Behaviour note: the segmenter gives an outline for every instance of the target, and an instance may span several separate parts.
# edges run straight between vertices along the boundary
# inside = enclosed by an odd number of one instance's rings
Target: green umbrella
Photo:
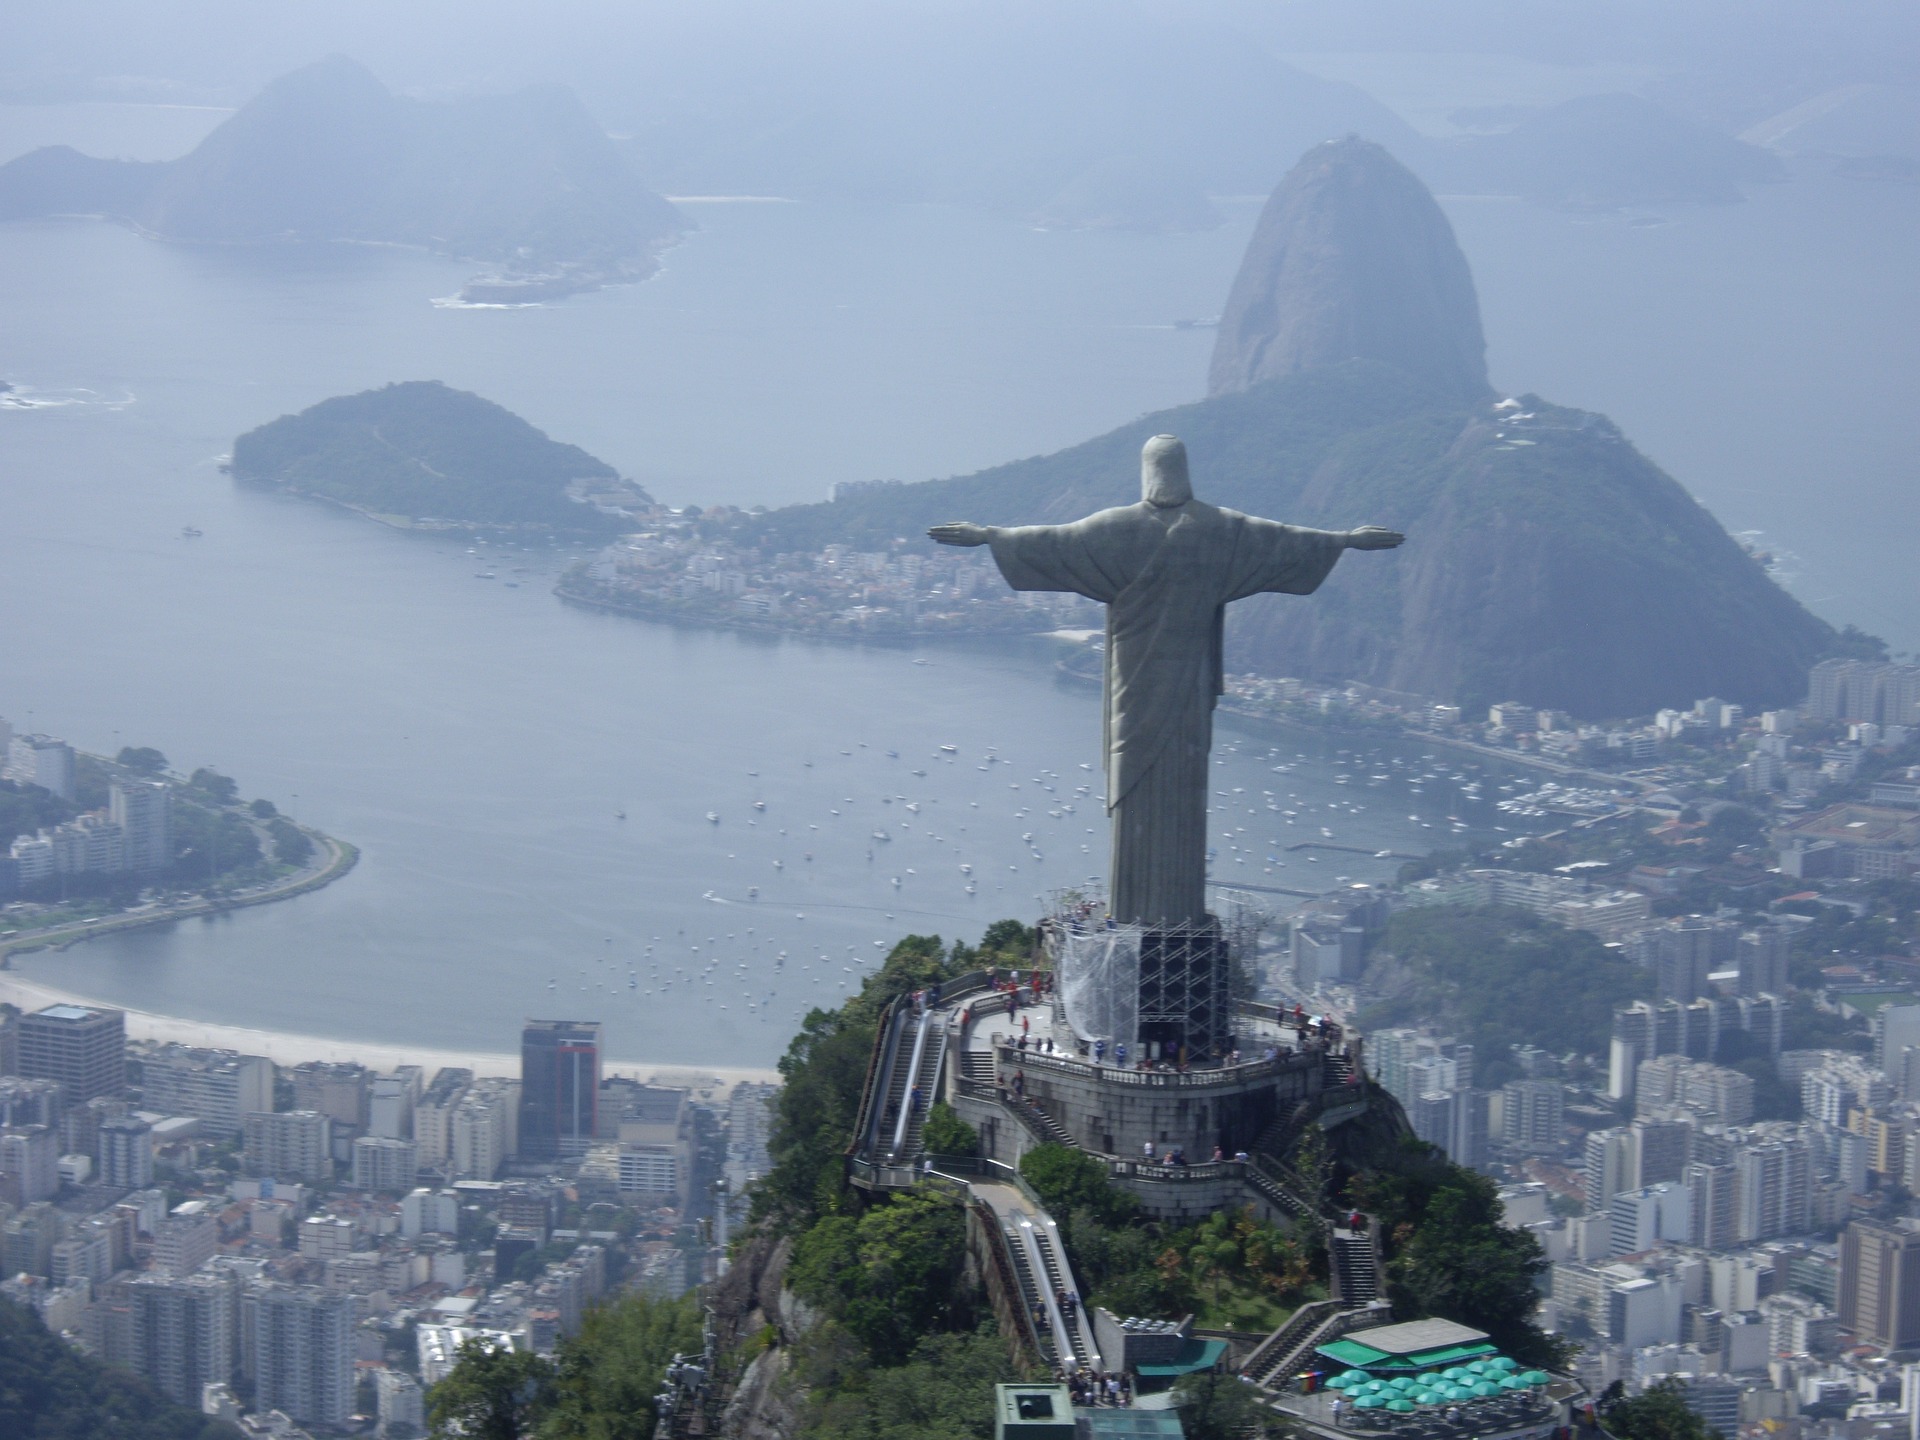
[[[1356,1408],[1375,1409],[1385,1406],[1388,1402],[1381,1394],[1373,1393],[1366,1393],[1357,1397],[1354,1402]]]
[[[1485,1360],[1474,1360],[1464,1367],[1470,1374],[1478,1376],[1486,1373],[1489,1367]]]
[[[1396,1398],[1386,1402],[1385,1408],[1396,1413],[1407,1413],[1415,1410],[1415,1404],[1404,1398]]]
[[[1386,1382],[1388,1387],[1399,1392],[1404,1392],[1415,1387],[1416,1382],[1412,1377],[1401,1375]]]
[[[1352,1372],[1344,1372],[1330,1378],[1326,1383],[1326,1388],[1333,1390],[1346,1390],[1353,1382]]]
[[[1472,1394],[1478,1398],[1486,1398],[1500,1394],[1501,1390],[1499,1384],[1484,1380],[1480,1380],[1471,1387]]]
[[[1456,1383],[1467,1377],[1469,1372],[1463,1367],[1454,1366],[1448,1368],[1442,1372],[1442,1378]]]
[[[1538,1370],[1532,1370],[1524,1373],[1519,1377],[1530,1386],[1539,1386],[1549,1384],[1552,1377],[1546,1372]]]
[[[1366,1384],[1360,1388],[1365,1394],[1379,1394],[1390,1389],[1385,1383],[1377,1379],[1370,1378]]]
[[[1516,1363],[1508,1357],[1502,1356],[1495,1356],[1485,1362],[1488,1369],[1494,1371],[1512,1371],[1517,1368]]]
[[[1434,1391],[1422,1389],[1412,1392],[1409,1397],[1416,1405],[1428,1406],[1439,1403],[1440,1398]]]
[[[1530,1387],[1524,1380],[1516,1376],[1509,1376],[1500,1382],[1502,1389],[1510,1392],[1526,1390]]]

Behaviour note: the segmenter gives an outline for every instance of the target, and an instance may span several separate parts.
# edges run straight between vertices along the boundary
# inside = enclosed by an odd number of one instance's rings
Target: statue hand
[[[931,527],[927,533],[936,542],[947,545],[966,547],[974,547],[989,543],[992,537],[992,528],[968,522],[951,522]]]
[[[1396,548],[1404,542],[1404,534],[1369,524],[1345,533],[1346,548],[1360,550],[1380,550]]]

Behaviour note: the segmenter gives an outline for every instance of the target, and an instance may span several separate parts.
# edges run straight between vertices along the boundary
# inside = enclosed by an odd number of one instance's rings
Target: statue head
[[[1193,498],[1184,444],[1175,436],[1164,434],[1151,437],[1142,450],[1142,499],[1158,508],[1177,508]]]

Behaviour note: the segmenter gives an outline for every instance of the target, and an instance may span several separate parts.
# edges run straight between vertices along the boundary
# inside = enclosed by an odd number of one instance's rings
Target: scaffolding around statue
[[[1057,893],[1042,932],[1056,972],[1056,993],[1065,1022],[1082,1043],[1125,1044],[1138,1059],[1201,1062],[1223,1058],[1232,1047],[1235,958],[1251,959],[1269,915],[1234,898],[1225,922],[1210,913],[1200,925],[1170,927],[1115,923],[1108,915],[1101,887],[1091,885]]]

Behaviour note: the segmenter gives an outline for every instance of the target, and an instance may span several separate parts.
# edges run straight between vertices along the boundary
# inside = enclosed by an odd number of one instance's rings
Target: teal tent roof
[[[1183,1343],[1173,1363],[1158,1365],[1141,1364],[1137,1372],[1143,1377],[1176,1377],[1210,1369],[1219,1363],[1227,1348],[1227,1342],[1220,1340],[1187,1338]]]

